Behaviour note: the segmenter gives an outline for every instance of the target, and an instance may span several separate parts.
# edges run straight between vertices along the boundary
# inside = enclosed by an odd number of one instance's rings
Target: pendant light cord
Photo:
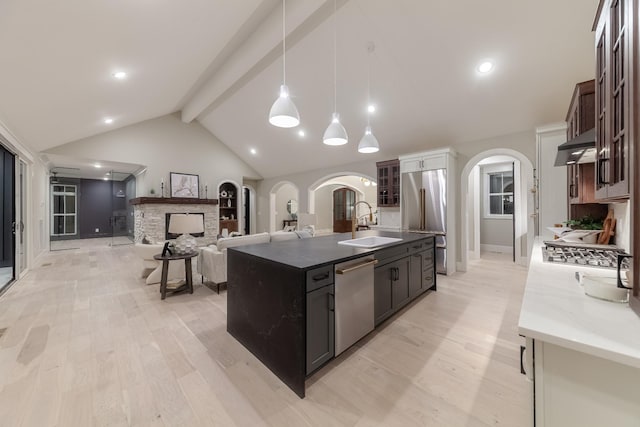
[[[283,40],[282,44],[283,52],[283,85],[286,85],[286,37],[285,22],[285,18],[286,0],[283,0],[282,11],[282,28]]]
[[[368,62],[367,85],[367,125],[370,126],[370,119],[371,113],[369,110],[369,108],[371,104],[370,87],[371,72],[371,63],[372,45],[371,43],[368,47]]]
[[[334,27],[334,82],[334,113],[337,112],[337,0],[334,0],[334,17],[333,21]]]

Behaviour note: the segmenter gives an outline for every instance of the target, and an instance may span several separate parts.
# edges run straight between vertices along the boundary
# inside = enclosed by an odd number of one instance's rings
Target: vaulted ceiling
[[[563,120],[575,83],[594,78],[593,22],[598,0],[479,1],[383,0],[337,0],[335,16],[333,0],[287,0],[287,83],[302,118],[300,128],[282,129],[268,125],[267,117],[282,80],[282,2],[278,0],[194,0],[187,2],[164,0],[132,0],[42,2],[34,0],[2,0],[0,8],[0,119],[26,144],[38,151],[180,110],[184,122],[198,121],[265,178],[358,161],[387,159],[405,153],[533,129],[538,125]],[[337,108],[351,140],[345,147],[323,146],[321,137],[333,113],[334,24],[337,38]],[[382,150],[374,155],[358,154],[357,145],[366,124],[368,63],[371,70],[371,97],[377,108],[370,120]],[[487,75],[477,74],[476,67],[483,59],[492,59],[496,69]],[[129,73],[121,82],[111,75],[120,69]],[[376,50],[369,56],[366,46],[373,41]],[[106,126],[105,117],[114,119]]]

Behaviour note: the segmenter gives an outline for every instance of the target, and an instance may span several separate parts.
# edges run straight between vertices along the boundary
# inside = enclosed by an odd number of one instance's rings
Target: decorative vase
[[[231,205],[231,201],[230,198],[227,202],[227,207],[229,207],[230,209]]]

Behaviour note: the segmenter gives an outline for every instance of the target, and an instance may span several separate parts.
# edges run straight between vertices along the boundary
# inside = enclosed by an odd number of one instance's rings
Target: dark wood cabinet
[[[573,139],[585,132],[595,127],[595,80],[591,80],[576,84],[567,114],[566,118],[567,124],[567,140]],[[570,205],[580,203],[595,203],[594,165],[590,163],[584,164],[571,164],[567,166],[568,187],[567,192]]]
[[[238,223],[237,214],[239,195],[238,190],[234,184],[229,182],[226,182],[220,185],[218,200],[219,198],[219,233],[222,233],[223,228],[230,232],[238,232]]]
[[[612,200],[628,198],[630,193],[629,146],[632,136],[633,104],[631,100],[632,89],[631,78],[633,71],[631,65],[631,48],[635,37],[631,28],[636,0],[601,0],[595,24],[596,60],[596,148],[595,181],[595,196],[597,200]]]
[[[377,203],[378,207],[400,207],[400,164],[399,159],[376,162],[377,170],[377,186],[378,190]]]
[[[596,203],[595,194],[595,168],[593,163],[586,163],[582,164],[567,165],[568,177],[568,195],[570,204],[577,204]]]
[[[335,323],[334,300],[334,285],[333,284],[311,291],[306,294],[306,335],[307,339],[306,348],[306,373],[309,374],[316,370],[329,360],[334,357],[335,351]]]
[[[435,239],[431,237],[421,242],[382,251],[376,254],[379,264],[374,271],[374,323],[378,325],[416,297],[429,289],[435,289],[436,280],[435,273]]]
[[[640,133],[640,121],[639,112],[634,110],[632,114],[632,132],[629,142],[629,175],[631,179],[631,198],[630,202],[631,214],[631,227],[630,231],[631,241],[631,253],[634,257],[631,264],[633,288],[630,292],[629,304],[636,314],[640,317],[640,237],[640,193],[640,145],[637,140]],[[636,109],[640,104],[640,23],[638,19],[633,19],[632,33],[634,37],[634,46],[629,60],[632,65],[632,97],[630,102]],[[630,13],[637,18],[640,13],[640,3],[636,0]]]
[[[433,249],[426,250],[411,255],[409,288],[409,296],[413,298],[434,286],[435,282],[434,266],[435,264]]]
[[[410,301],[409,288],[409,271],[410,257],[405,257],[376,268],[374,272],[374,323],[378,324],[384,320]]]

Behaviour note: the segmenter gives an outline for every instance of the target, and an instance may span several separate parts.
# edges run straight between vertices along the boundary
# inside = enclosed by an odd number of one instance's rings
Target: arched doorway
[[[521,153],[511,149],[502,148],[489,150],[478,154],[469,160],[463,169],[461,176],[461,216],[460,220],[461,228],[460,248],[461,254],[458,270],[466,271],[469,257],[479,254],[480,241],[479,232],[480,228],[479,219],[479,188],[480,182],[477,165],[485,159],[497,156],[507,156],[513,159],[513,196],[514,200],[513,217],[513,246],[515,262],[522,265],[527,265],[534,238],[534,232],[533,215],[534,211],[533,194],[530,190],[533,186],[533,165],[529,159]]]
[[[356,201],[356,195],[355,191],[347,187],[343,187],[335,190],[333,193],[333,232],[339,233],[350,232],[352,225],[352,217],[355,213],[352,211]]]
[[[287,204],[292,200],[299,201],[299,191],[296,185],[288,181],[282,181],[275,184],[270,191],[269,228],[269,232],[274,232],[283,228],[283,221],[289,221],[294,220],[287,210]]]
[[[377,184],[375,180],[369,176],[353,172],[343,172],[328,175],[314,182],[308,189],[308,194],[309,212],[314,218],[316,231],[320,233],[329,233],[333,232],[333,192],[338,189],[345,187],[355,191],[355,201],[367,201],[372,207],[374,215],[374,223],[377,219]],[[357,217],[370,213],[368,207],[363,204],[359,204],[356,209]]]

